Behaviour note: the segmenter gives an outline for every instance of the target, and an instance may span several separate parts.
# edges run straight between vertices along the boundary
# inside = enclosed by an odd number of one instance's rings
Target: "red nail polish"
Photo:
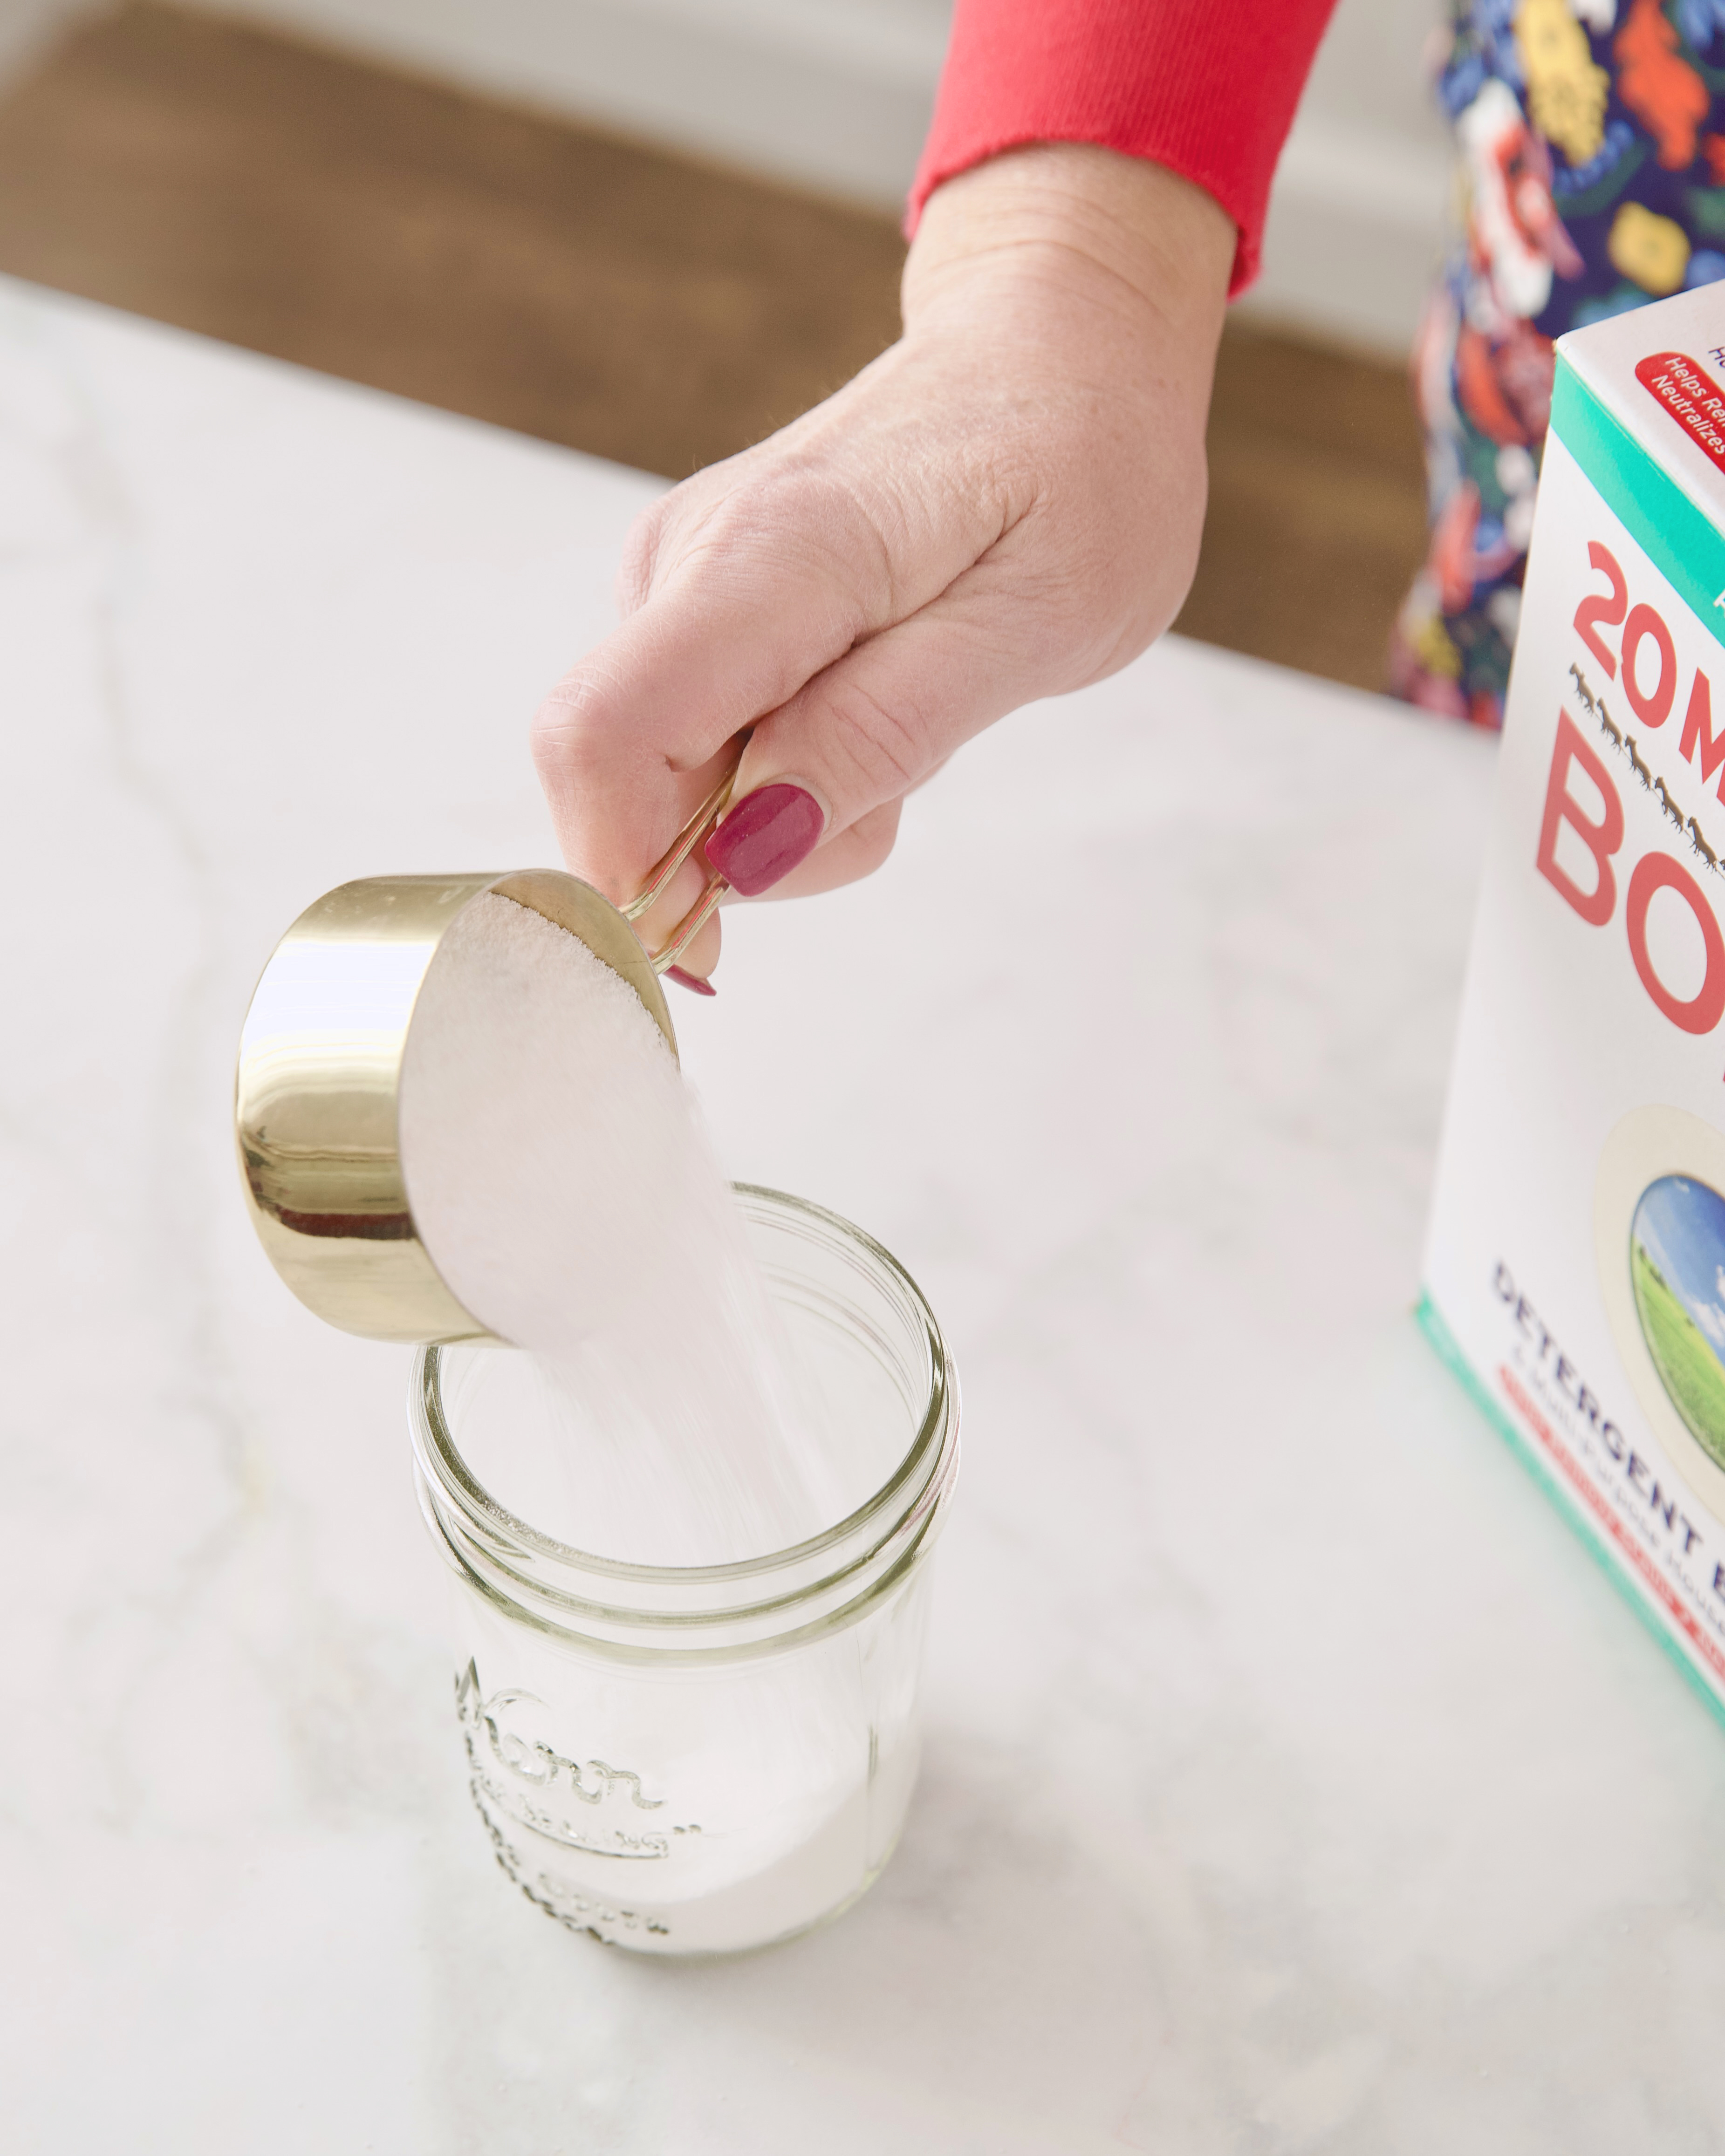
[[[717,992],[710,981],[696,975],[676,965],[665,968],[664,978],[670,979],[683,988],[701,996],[714,997]]]
[[[706,860],[744,896],[760,895],[798,865],[812,853],[820,837],[824,819],[819,804],[807,790],[780,782],[761,788],[732,807],[704,849]]]

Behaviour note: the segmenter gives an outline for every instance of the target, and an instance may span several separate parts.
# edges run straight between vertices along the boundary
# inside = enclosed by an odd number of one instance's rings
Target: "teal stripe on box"
[[[1553,1503],[1593,1558],[1717,1721],[1725,1725],[1725,1703],[1587,1516],[1580,1504],[1551,1471],[1531,1443],[1514,1425],[1482,1378],[1473,1369],[1448,1324],[1426,1291],[1422,1291],[1414,1317],[1427,1338],[1492,1427]]]
[[[1725,593],[1725,536],[1583,384],[1558,348],[1550,424],[1613,511],[1717,640],[1725,646],[1725,610],[1714,604]],[[1649,423],[1669,432],[1674,449],[1682,433],[1649,394]]]

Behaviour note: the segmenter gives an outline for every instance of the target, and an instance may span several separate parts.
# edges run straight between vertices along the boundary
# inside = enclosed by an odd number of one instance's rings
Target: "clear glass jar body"
[[[897,1466],[874,1496],[824,1535],[781,1553],[723,1568],[668,1568],[607,1563],[551,1540],[501,1508],[474,1478],[459,1454],[462,1401],[511,1350],[487,1346],[424,1348],[416,1360],[410,1413],[421,1507],[454,1577],[455,1692],[472,1795],[502,1869],[540,1908],[571,1928],[637,1950],[675,1954],[733,1952],[786,1938],[838,1913],[865,1890],[886,1863],[901,1827],[917,1769],[916,1707],[931,1553],[957,1476],[957,1383],[935,1320],[914,1283],[880,1246],[838,1217],[783,1194],[738,1187],[750,1233],[787,1324],[874,1416],[891,1416]]]

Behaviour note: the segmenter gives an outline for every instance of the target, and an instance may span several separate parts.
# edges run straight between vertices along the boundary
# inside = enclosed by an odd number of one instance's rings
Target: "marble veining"
[[[701,1969],[637,1964],[547,1925],[501,1879],[469,1808],[439,1574],[408,1486],[404,1356],[326,1332],[285,1296],[250,1238],[228,1140],[232,1055],[248,993],[275,935],[311,897],[354,874],[521,866],[554,858],[526,756],[526,721],[546,684],[605,627],[620,536],[651,480],[13,284],[0,283],[0,701],[7,763],[0,1183],[4,1270],[5,2002],[0,2038],[8,2147],[30,2152],[568,2152],[1083,2156],[1089,2151],[1705,2151],[1725,2143],[1725,1739],[1422,1343],[1408,1316],[1493,762],[1491,743],[1370,699],[1171,639],[1110,683],[1004,724],[911,801],[896,858],[872,884],[813,903],[732,913],[719,999],[675,1016],[726,1164],[850,1214],[901,1255],[943,1316],[966,1381],[966,1471],[939,1563],[922,1786],[892,1867],[842,1924],[776,1953]]]

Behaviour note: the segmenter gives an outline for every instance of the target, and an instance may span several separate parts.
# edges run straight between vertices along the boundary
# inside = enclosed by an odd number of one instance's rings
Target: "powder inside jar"
[[[829,1527],[864,1501],[891,1469],[863,1439],[864,1419],[834,1412],[831,1391],[803,1381],[676,1060],[635,992],[575,937],[516,901],[489,893],[466,907],[444,938],[420,991],[401,1075],[399,1138],[410,1205],[426,1248],[452,1292],[488,1329],[532,1358],[514,1383],[536,1393],[531,1412],[493,1414],[464,1439],[469,1466],[495,1498],[543,1533],[602,1558],[666,1566],[727,1563],[786,1548]]]

